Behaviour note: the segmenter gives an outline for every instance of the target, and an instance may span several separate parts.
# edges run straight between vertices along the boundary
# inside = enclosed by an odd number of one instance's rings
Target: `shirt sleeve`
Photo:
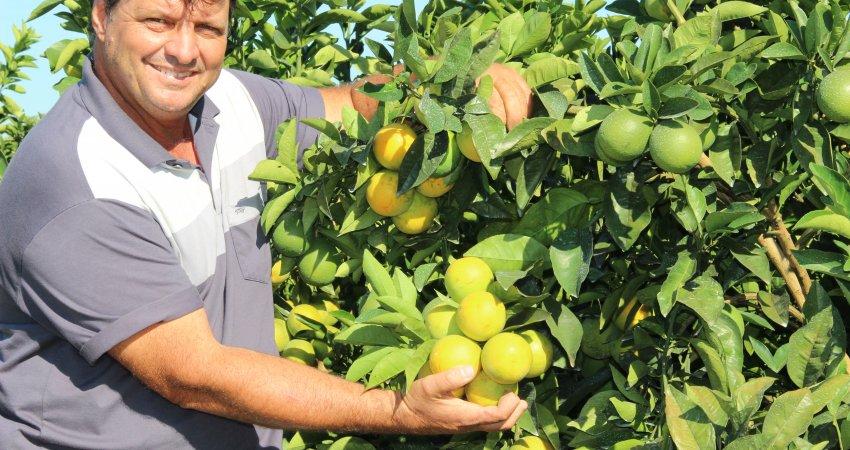
[[[179,318],[204,306],[199,294],[188,278],[164,233],[151,214],[137,207],[113,200],[92,200],[65,210],[43,227],[28,245],[22,254],[19,306],[43,326],[70,342],[91,365],[114,346],[153,324]]]
[[[275,141],[276,130],[281,123],[292,118],[302,119],[307,118],[325,118],[325,106],[321,95],[316,88],[300,86],[284,81],[264,77],[246,72],[233,70],[233,73],[249,92],[262,118],[264,127],[267,156],[273,159],[277,154],[277,145]],[[298,163],[300,167],[303,150],[315,143],[318,137],[318,131],[313,128],[299,122],[297,126],[297,137],[299,146]]]

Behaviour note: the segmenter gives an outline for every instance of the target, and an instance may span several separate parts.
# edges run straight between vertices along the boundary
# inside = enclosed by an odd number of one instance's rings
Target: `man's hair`
[[[230,29],[232,29],[235,22],[233,12],[236,6],[236,0],[230,0],[229,5],[229,19],[228,24]],[[114,9],[121,0],[103,0],[107,15]],[[89,29],[89,38],[90,46],[94,48],[95,34],[93,29],[90,24]],[[199,1],[210,3],[214,3],[216,0],[183,0],[184,4],[190,6]]]

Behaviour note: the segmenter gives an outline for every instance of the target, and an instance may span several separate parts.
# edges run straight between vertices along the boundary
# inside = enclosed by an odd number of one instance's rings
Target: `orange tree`
[[[348,110],[338,125],[317,118],[304,121],[322,133],[298,167],[293,122],[280,125],[278,159],[261,162],[251,177],[270,184],[262,225],[274,244],[277,336],[282,356],[376,387],[406,390],[415,379],[464,361],[479,367],[479,377],[458,394],[482,404],[512,389],[529,401],[530,409],[511,432],[424,438],[409,436],[345,436],[321,433],[287,433],[286,448],[598,448],[846,448],[850,435],[844,313],[848,312],[850,213],[847,155],[850,76],[842,65],[850,47],[846,1],[779,1],[769,2],[664,0],[459,2],[438,0],[416,13],[413,3],[365,6],[360,2],[240,2],[228,62],[234,66],[315,86],[349,80],[359,72],[389,72],[394,63],[404,68],[383,86],[366,84],[361,90],[382,103],[372,121]],[[486,105],[494,87],[483,71],[495,61],[519,70],[536,93],[534,116],[508,131]],[[72,76],[87,45],[71,40],[56,44],[46,55],[52,68]],[[85,29],[83,3],[47,0],[35,12],[61,11],[70,29]],[[385,43],[365,36],[375,29],[389,33]]]

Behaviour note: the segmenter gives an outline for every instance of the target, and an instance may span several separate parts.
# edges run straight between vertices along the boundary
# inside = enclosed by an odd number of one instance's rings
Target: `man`
[[[0,448],[9,449],[49,447],[94,449],[189,448],[278,448],[282,429],[300,429],[422,434],[508,429],[528,406],[514,394],[505,395],[495,407],[482,407],[451,397],[451,391],[472,381],[471,368],[461,368],[418,380],[407,395],[365,387],[277,357],[273,337],[269,247],[257,224],[263,201],[260,185],[246,179],[257,162],[273,154],[275,129],[282,120],[315,116],[337,121],[346,104],[369,116],[377,105],[348,86],[322,90],[303,88],[237,71],[222,71],[231,3],[227,0],[96,0],[91,14],[95,42],[92,61],[86,61],[82,82],[69,90],[24,141],[0,188],[0,420]],[[495,83],[494,106],[511,126],[528,114],[530,91],[515,73],[498,65],[491,70]],[[316,140],[316,132],[301,126],[298,138],[303,147]]]

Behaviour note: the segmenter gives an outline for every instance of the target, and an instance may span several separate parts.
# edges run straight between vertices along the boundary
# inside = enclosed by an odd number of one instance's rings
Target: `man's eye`
[[[147,24],[158,26],[163,26],[167,24],[167,23],[164,19],[158,18],[149,18],[145,20]]]

